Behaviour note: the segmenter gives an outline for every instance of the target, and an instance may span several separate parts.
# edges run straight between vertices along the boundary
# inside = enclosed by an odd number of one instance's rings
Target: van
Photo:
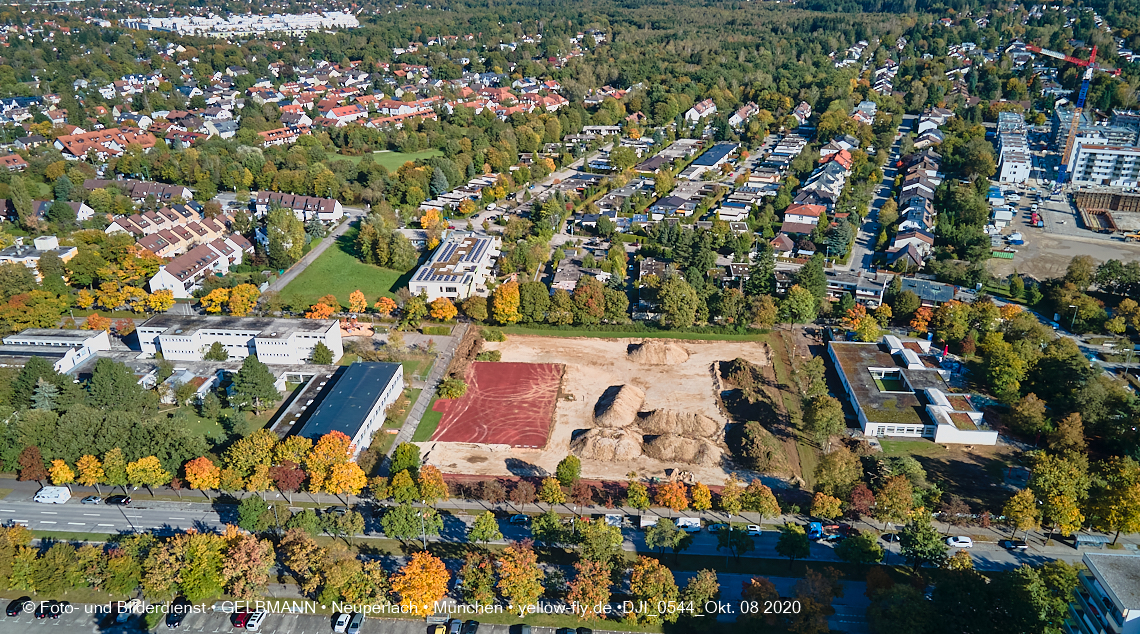
[[[64,504],[71,498],[71,492],[67,487],[51,486],[45,486],[38,491],[32,500],[37,503],[54,504]]]

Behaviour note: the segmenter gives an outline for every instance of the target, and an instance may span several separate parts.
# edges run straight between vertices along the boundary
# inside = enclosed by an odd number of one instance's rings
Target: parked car
[[[576,634],[574,628],[564,627],[556,629],[556,634]]]
[[[106,504],[113,505],[120,505],[125,506],[130,505],[132,500],[130,496],[124,495],[114,495],[106,498]]]
[[[430,626],[428,630],[428,634],[446,634],[446,629],[444,625],[440,624],[437,624]]]
[[[27,595],[14,600],[8,604],[6,612],[7,616],[11,617],[18,616],[24,612],[29,610],[28,606],[33,603]]]
[[[251,614],[246,626],[246,629],[250,631],[258,631],[260,627],[269,614],[265,612],[258,611]]]
[[[448,630],[448,634],[460,634],[462,627],[462,621],[456,618],[452,618],[447,622]]]
[[[175,629],[179,627],[185,618],[192,610],[192,603],[184,597],[178,597],[172,603],[166,618],[166,624],[169,629]]]
[[[362,625],[364,618],[363,613],[358,612],[353,614],[348,626],[346,630],[346,634],[358,634]]]
[[[35,618],[40,619],[49,618],[54,619],[58,619],[65,609],[70,603],[51,600],[40,602],[35,612]]]
[[[530,517],[524,514],[517,514],[510,517],[509,523],[513,525],[525,525],[530,521]]]
[[[81,504],[92,504],[94,505],[101,504],[103,500],[101,497],[95,495],[91,495],[85,497],[81,499]]]
[[[760,525],[747,525],[747,535],[761,535],[762,531]]]
[[[946,544],[949,546],[959,548],[972,548],[973,544],[972,539],[966,536],[952,536],[946,539]]]
[[[593,632],[591,628],[584,627],[580,627],[576,629],[576,634],[593,634]]]
[[[720,532],[722,530],[726,530],[729,528],[727,524],[721,523],[716,523],[714,524],[710,524],[707,528],[709,532],[714,533]]]
[[[231,622],[235,628],[245,629],[252,615],[251,612],[240,611],[235,613],[231,618]]]
[[[1003,540],[999,542],[1000,546],[1008,550],[1027,550],[1028,544],[1024,540],[1013,539],[1009,540]]]
[[[333,632],[340,634],[345,633],[352,615],[349,613],[340,613],[334,622]]]
[[[889,543],[897,542],[901,540],[898,535],[894,533],[885,533],[881,535],[881,539]]]
[[[462,634],[477,634],[480,624],[478,621],[472,620],[467,620],[464,624],[462,630]]]

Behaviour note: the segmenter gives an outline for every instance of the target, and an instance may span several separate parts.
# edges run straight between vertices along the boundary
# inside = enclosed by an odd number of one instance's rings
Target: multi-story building
[[[321,437],[333,431],[341,431],[352,441],[354,459],[362,450],[370,445],[372,437],[384,424],[386,409],[401,396],[404,386],[403,366],[398,363],[363,363],[357,362],[337,374],[331,389],[326,387],[323,399],[311,409],[311,414],[297,433],[316,442]]]
[[[487,295],[486,281],[492,270],[501,248],[501,237],[463,233],[455,233],[441,244],[426,263],[418,269],[409,284],[409,290],[416,295],[425,292],[429,301],[441,297],[464,299],[472,295]]]
[[[267,191],[260,191],[257,196],[255,203],[255,209],[258,215],[262,215],[266,213],[271,205],[278,205],[284,208],[291,209],[300,220],[305,221],[315,218],[327,222],[336,222],[345,216],[342,204],[336,199],[314,197]]]
[[[999,181],[1011,183],[1024,183],[1030,176],[1032,168],[1032,157],[1026,136],[1026,127],[1024,118],[1020,113],[1002,112],[999,116],[998,123]]]
[[[74,246],[60,246],[56,236],[41,236],[34,238],[32,246],[18,243],[0,250],[0,264],[15,263],[22,264],[33,271],[38,280],[41,277],[37,268],[40,257],[49,252],[55,252],[64,263],[68,262],[78,254],[78,249]]]
[[[1123,187],[1135,187],[1140,185],[1140,146],[1117,146],[1094,144],[1086,144],[1078,141],[1069,165],[1070,182],[1075,185],[1097,185]]]
[[[214,274],[224,274],[229,271],[229,267],[241,264],[244,255],[253,253],[253,245],[244,237],[237,233],[225,238],[218,238],[204,244],[200,244],[162,266],[149,282],[151,292],[165,289],[171,290],[175,298],[190,298],[206,276]]]
[[[4,337],[0,350],[0,366],[22,366],[32,357],[43,358],[51,363],[56,372],[67,373],[100,351],[110,351],[111,345],[108,332],[103,330],[27,329],[18,333]]]
[[[1064,625],[1068,634],[1140,634],[1140,556],[1085,553],[1082,560],[1086,568],[1079,573],[1078,582],[1069,605],[1069,614]]]
[[[308,362],[317,343],[324,343],[331,351],[335,363],[343,354],[339,320],[293,320],[245,317],[211,317],[162,314],[153,317],[136,327],[142,352],[153,354],[162,353],[164,359],[175,361],[201,361],[207,350],[216,342],[220,343],[232,359],[242,359],[252,355],[265,364],[303,364]]]

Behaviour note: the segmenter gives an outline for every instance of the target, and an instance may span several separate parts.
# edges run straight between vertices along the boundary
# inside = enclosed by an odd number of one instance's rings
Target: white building
[[[13,263],[21,264],[34,271],[38,281],[41,277],[37,267],[40,257],[49,252],[55,252],[64,263],[68,262],[78,254],[78,249],[74,246],[60,246],[56,236],[41,236],[34,238],[32,246],[18,243],[0,250],[0,264]]]
[[[1121,187],[1140,187],[1140,146],[1117,146],[1090,144],[1085,144],[1078,142],[1069,165],[1070,181],[1073,185],[1097,185]]]
[[[1001,112],[999,116],[997,129],[998,133],[998,144],[999,162],[998,181],[1006,183],[1024,183],[1029,179],[1032,168],[1032,155],[1026,136],[1026,125],[1022,114],[1010,112]]]
[[[351,439],[353,447],[353,458],[371,444],[372,437],[382,426],[386,417],[386,409],[401,396],[404,386],[403,366],[398,363],[363,363],[357,362],[348,367],[335,378],[335,383],[305,421],[297,434],[315,441],[330,432],[339,431]]]
[[[1085,568],[1078,575],[1078,583],[1074,589],[1063,631],[1072,634],[1098,634],[1104,632],[1112,632],[1116,634],[1140,634],[1140,556],[1134,555],[1087,553],[1082,557]]]
[[[492,270],[501,248],[501,237],[471,234],[457,232],[440,245],[425,264],[418,269],[409,284],[409,289],[414,296],[425,292],[429,301],[443,296],[453,299],[464,299],[472,295],[487,295],[486,281]]]
[[[685,119],[692,124],[704,118],[714,115],[717,111],[717,107],[711,98],[696,104],[685,113]]]
[[[298,219],[305,221],[315,218],[325,222],[337,222],[345,215],[341,202],[335,199],[313,197],[266,191],[260,191],[257,196],[255,203],[255,209],[258,215],[264,215],[273,203],[285,208],[293,210]]]
[[[162,266],[149,282],[151,292],[167,289],[172,291],[174,298],[189,298],[200,285],[204,278],[214,273],[225,274],[231,267],[242,263],[244,254],[253,254],[253,244],[239,234],[234,234],[226,238],[219,238],[205,244],[200,244]]]
[[[23,366],[30,357],[42,357],[51,362],[56,372],[67,373],[100,351],[109,351],[111,347],[108,331],[40,329],[28,329],[18,333],[4,337],[0,350],[0,366]]]
[[[331,350],[334,362],[340,359],[343,353],[339,320],[278,319],[243,317],[214,317],[171,315],[164,314],[152,317],[136,328],[143,353],[162,353],[164,359],[175,361],[200,361],[213,343],[218,342],[227,350],[230,359],[242,359],[253,354],[265,364],[301,364],[308,363],[318,342],[322,342]]]

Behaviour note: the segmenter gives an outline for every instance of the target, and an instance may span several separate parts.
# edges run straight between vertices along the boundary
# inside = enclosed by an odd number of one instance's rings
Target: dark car
[[[898,535],[893,533],[886,533],[881,535],[881,539],[889,543],[898,542],[900,539]]]
[[[27,606],[32,603],[31,599],[27,596],[23,596],[9,603],[6,612],[7,616],[12,617],[17,616],[27,610]]]
[[[462,634],[477,634],[479,628],[480,622],[473,620],[468,620],[463,624]]]
[[[178,597],[170,606],[166,619],[166,624],[168,628],[173,629],[178,628],[187,616],[192,610],[192,603],[184,597]]]
[[[70,603],[50,600],[40,602],[35,612],[35,618],[40,619],[49,618],[54,619],[58,619],[65,609]]]
[[[236,612],[230,620],[235,628],[245,629],[253,613],[243,611],[241,612]]]
[[[1011,540],[1003,540],[999,542],[1000,546],[1008,550],[1028,550],[1028,545],[1025,541],[1017,539]]]
[[[576,634],[593,634],[593,632],[591,628],[584,627],[580,627],[576,629]]]
[[[563,627],[556,630],[556,634],[575,634],[575,629],[567,627]]]
[[[129,496],[125,495],[114,495],[106,498],[106,504],[113,505],[121,505],[125,506],[130,504],[132,500]]]

